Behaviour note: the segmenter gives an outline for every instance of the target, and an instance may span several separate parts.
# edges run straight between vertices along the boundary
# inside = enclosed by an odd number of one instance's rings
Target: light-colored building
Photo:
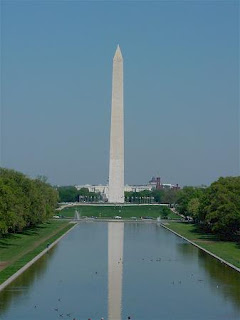
[[[86,188],[90,191],[88,192],[94,192],[99,193],[103,195],[104,194],[108,200],[108,193],[109,188],[108,185],[92,185],[86,184],[88,185],[77,185],[75,186],[77,190],[80,190],[82,188]],[[125,185],[124,188],[124,192],[140,192],[145,190],[149,190],[150,192],[153,188],[154,189],[152,185]]]
[[[126,192],[139,192],[147,190],[150,191],[153,189],[153,186],[149,184],[145,185],[125,185],[124,190]]]
[[[148,184],[142,185],[125,185],[124,188],[124,192],[139,192],[147,190],[150,191],[157,189],[157,180],[154,178],[151,179]],[[91,192],[100,193],[103,198],[104,199],[108,199],[109,195],[109,189],[108,185],[93,185],[88,184],[84,185],[77,185],[75,186],[78,191],[82,188],[86,188]],[[158,189],[179,189],[179,186],[168,183],[162,183],[164,184],[160,184],[160,188]]]

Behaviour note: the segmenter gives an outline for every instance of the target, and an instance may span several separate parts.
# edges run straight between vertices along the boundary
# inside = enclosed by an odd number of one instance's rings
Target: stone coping
[[[196,247],[210,255],[216,259],[220,261],[220,262],[225,264],[238,272],[240,272],[240,268],[237,267],[232,264],[221,258],[204,248],[200,246],[194,242],[181,235],[169,228],[165,225],[162,223],[161,222],[161,226],[166,229],[173,233],[179,237],[185,240]]]
[[[36,256],[30,261],[21,268],[0,285],[0,292],[25,271],[39,259],[45,254],[54,246],[67,234],[78,224],[76,223],[73,227],[68,230],[56,240],[51,244],[50,244],[48,248],[45,249]]]
[[[138,219],[136,220],[132,219],[128,219],[122,218],[124,219],[105,218],[104,219],[98,218],[97,219],[91,218],[84,218],[76,220],[73,219],[70,221],[78,223],[85,222],[119,222],[126,223],[124,222],[131,223],[148,223],[161,224],[161,222],[160,222],[155,219]],[[166,220],[162,219],[161,221],[172,222],[180,222],[180,219],[175,219],[169,220],[171,219]],[[68,220],[69,220],[69,218],[63,218],[61,219]]]

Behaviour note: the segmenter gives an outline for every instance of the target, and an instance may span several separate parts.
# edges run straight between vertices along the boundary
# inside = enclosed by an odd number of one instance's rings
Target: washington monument
[[[109,193],[108,202],[113,203],[124,203],[124,119],[123,96],[123,59],[119,45],[118,44],[113,60],[112,88],[112,96],[111,119],[110,146],[109,178]]]

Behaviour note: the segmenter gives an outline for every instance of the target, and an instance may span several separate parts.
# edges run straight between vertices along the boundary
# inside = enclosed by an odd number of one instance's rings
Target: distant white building
[[[139,192],[147,190],[150,191],[153,189],[153,186],[149,184],[145,185],[125,185],[124,190],[126,192]]]
[[[75,186],[77,190],[79,190],[83,188],[87,188],[89,191],[90,192],[94,192],[99,193],[106,196],[107,199],[108,197],[108,189],[109,191],[108,185],[91,185],[88,184],[84,185],[77,185]],[[124,192],[140,192],[146,190],[152,191],[153,187],[152,185],[125,185],[124,188]]]
[[[155,189],[179,189],[179,185],[174,185],[169,183],[165,184],[161,184],[160,182],[160,178],[156,178],[154,176],[149,182],[148,184],[144,185],[125,185],[124,188],[124,192],[139,192],[144,191],[146,190],[151,191]],[[85,185],[77,185],[75,186],[77,190],[79,190],[83,188],[87,188],[90,192],[100,193],[103,198],[104,199],[108,199],[109,191],[108,185],[93,185],[87,184]]]

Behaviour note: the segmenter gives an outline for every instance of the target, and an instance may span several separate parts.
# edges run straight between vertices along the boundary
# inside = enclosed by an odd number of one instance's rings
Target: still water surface
[[[134,320],[180,320],[240,319],[240,274],[233,270],[154,223],[128,223],[116,222],[112,223],[86,222],[78,225],[51,250],[9,286],[0,293],[0,320],[55,320],[59,319],[98,320],[102,318],[112,320],[125,320],[129,316]]]

